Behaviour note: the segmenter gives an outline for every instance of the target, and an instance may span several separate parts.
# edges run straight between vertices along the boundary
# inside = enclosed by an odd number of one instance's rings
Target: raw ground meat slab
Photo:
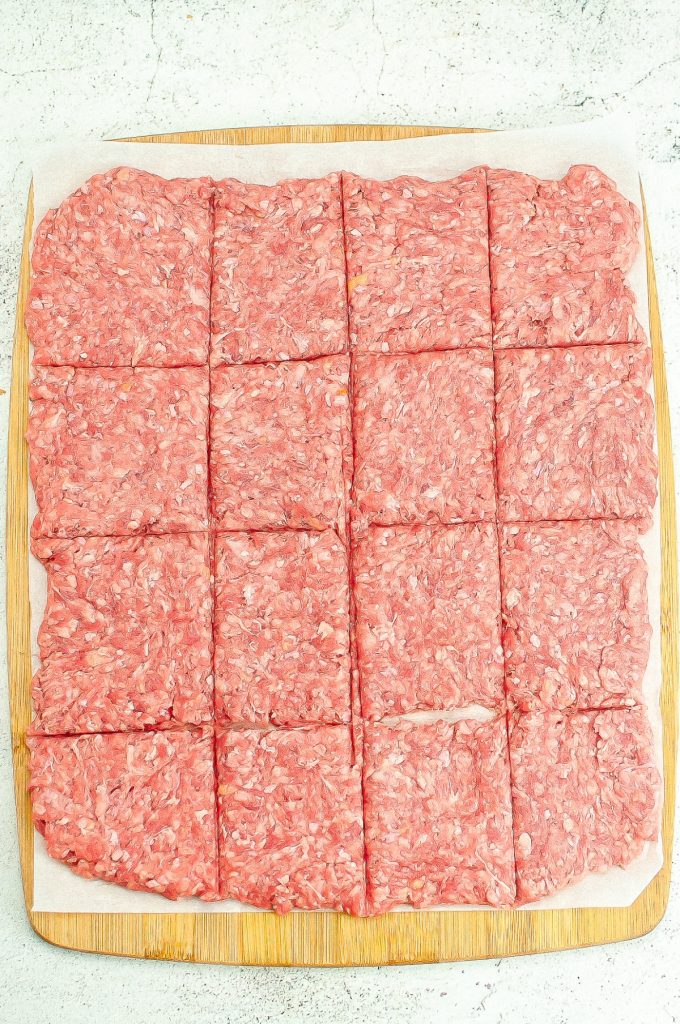
[[[359,541],[354,554],[354,587],[357,609],[357,636],[363,713],[373,720],[419,710],[447,710],[475,703],[496,708],[504,703],[503,660],[500,626],[500,590],[496,530],[492,524],[465,524],[447,527],[395,528],[370,528]]]
[[[364,874],[362,814],[360,771],[352,762],[350,730],[345,726],[323,726],[302,729],[252,730],[218,730],[217,747],[221,895],[282,913],[295,907],[305,909],[337,909],[360,915],[364,905]]]
[[[284,724],[350,721],[349,586],[346,548],[333,530],[318,533],[298,531],[278,531],[270,533],[230,533],[216,537],[215,572],[215,664],[216,716],[218,720]]]
[[[634,523],[621,521],[565,522],[501,527],[501,577],[502,581],[506,683],[509,700],[522,711],[571,708],[586,709],[632,705],[643,702],[642,683],[649,655],[651,632],[647,604],[647,570]]]
[[[493,456],[493,366],[490,352],[478,349],[452,352],[433,352],[395,356],[368,354],[355,356],[354,389],[355,473],[354,488],[358,529],[368,522],[378,525],[472,521],[492,518],[495,511]]]
[[[655,764],[650,727],[643,707],[628,709],[570,713],[536,712],[516,717],[510,728],[510,748],[518,899],[525,902],[539,899],[576,881],[585,874],[628,864],[642,852],[646,842],[656,840],[659,827],[659,774]]]
[[[196,534],[119,538],[37,539],[32,547],[47,569],[48,589],[47,604],[38,635],[41,665],[33,680],[34,731],[55,734],[114,732],[210,722],[213,715],[211,578],[208,535]]]
[[[473,721],[416,723],[406,720],[390,723],[365,723],[364,791],[367,869],[367,897],[369,913],[381,913],[401,904],[423,907],[451,904],[511,905],[515,895],[510,786],[505,715],[487,723]]]
[[[407,176],[380,182],[343,172],[343,196],[351,336],[352,346],[361,351],[396,352],[491,346],[486,183],[485,170],[478,166],[451,180],[434,182]]]
[[[309,358],[348,351],[347,302],[339,173],[319,179],[285,181],[273,186],[245,184],[232,178],[219,183],[216,191],[211,310],[212,331],[210,365]]]
[[[46,841],[48,853],[86,878],[98,878],[127,888],[159,893],[171,899],[193,896],[215,899],[217,888],[217,848],[212,736],[197,731],[187,731],[28,738],[31,755],[31,790],[34,824]]]
[[[30,450],[30,471],[39,511],[32,525],[32,536],[51,535],[63,537],[197,531],[207,529],[207,468],[208,368],[160,369],[93,369],[62,367],[36,367],[30,389],[32,405],[27,434]]]
[[[644,341],[644,332],[635,315],[635,297],[626,283],[626,275],[632,266],[639,246],[640,214],[633,204],[617,191],[614,183],[595,167],[575,164],[561,180],[542,180],[523,173],[503,170],[488,169],[491,296],[494,347],[573,345]]]
[[[305,362],[219,367],[211,376],[211,476],[215,525],[222,530],[248,530],[286,528],[322,529],[331,526],[344,533],[352,462],[349,403],[349,356],[337,356]]]
[[[500,518],[507,521],[614,518],[637,518],[647,527],[656,498],[657,459],[653,450],[654,408],[648,388],[651,372],[651,354],[646,346],[618,345],[567,349],[507,351],[496,353],[497,461]]]
[[[161,367],[206,364],[208,357],[209,332],[212,181],[206,178],[168,180],[142,171],[121,167],[95,176],[44,217],[36,232],[32,255],[32,279],[25,322],[33,345],[35,364],[94,366],[148,365]]]

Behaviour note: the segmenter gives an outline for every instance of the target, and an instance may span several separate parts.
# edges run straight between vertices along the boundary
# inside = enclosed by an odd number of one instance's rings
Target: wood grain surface
[[[208,914],[65,914],[32,911],[33,839],[28,792],[28,760],[25,735],[30,719],[30,613],[28,589],[28,479],[25,434],[28,404],[29,342],[22,322],[29,281],[28,246],[32,228],[32,199],[29,195],[19,284],[13,362],[9,433],[7,507],[7,586],[10,704],[16,800],[22,874],[28,917],[36,932],[53,944],[85,951],[150,958],[236,964],[346,966],[462,960],[541,952],[628,939],[649,932],[662,919],[668,900],[675,797],[675,769],[677,734],[678,624],[674,482],[664,356],[650,240],[645,216],[645,228],[660,470],[662,559],[661,626],[663,675],[662,696],[665,797],[663,819],[664,867],[631,907],[546,911],[406,912],[364,920],[331,913],[294,913],[282,918],[270,913]],[[387,140],[467,130],[420,127],[346,125],[229,129],[147,136],[129,141],[207,144],[240,144]]]

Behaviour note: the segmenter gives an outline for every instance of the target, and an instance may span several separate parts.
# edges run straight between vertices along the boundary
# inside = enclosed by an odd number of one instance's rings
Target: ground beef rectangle
[[[122,887],[158,893],[172,899],[193,896],[215,900],[217,893],[217,848],[212,736],[197,731],[164,732],[29,738],[31,757],[31,792],[34,824],[45,838],[49,855],[68,864],[78,875],[116,883]]]
[[[339,173],[319,179],[285,181],[273,186],[247,184],[231,179],[218,183],[216,191],[211,312],[212,328],[211,365],[309,358],[348,351],[347,306]]]
[[[651,356],[648,348],[632,344],[565,349],[504,351],[496,354],[497,462],[500,518],[507,521],[615,518],[635,518],[648,525],[655,501],[657,462],[653,448],[654,408],[648,388],[651,372]]]
[[[624,277],[631,268],[639,246],[640,214],[633,204],[616,190],[615,183],[595,167],[575,164],[561,180],[542,180],[523,173],[498,169],[488,169],[491,294],[494,345],[498,348],[636,342],[644,342],[644,332],[635,315],[635,298]]]
[[[142,365],[164,367],[206,364],[208,358],[213,187],[210,179],[167,179],[126,166],[96,175],[44,217],[36,231],[32,254],[32,279],[25,320],[34,349],[35,364],[90,366],[125,366]]]
[[[473,721],[417,723],[407,720],[391,723],[366,723],[364,779],[368,912],[378,914],[404,903],[423,908],[440,904],[486,904],[505,907],[513,902],[515,889],[510,786],[505,716],[483,723]]]
[[[62,537],[116,535],[197,531],[207,529],[207,486],[208,368],[158,369],[92,369],[64,367],[37,367],[30,386],[31,410],[28,429],[31,475],[39,510],[32,527],[33,536],[50,535]]]
[[[642,682],[649,654],[651,630],[647,605],[647,571],[635,524],[621,521],[583,521],[504,526],[501,531],[501,555],[506,683],[510,700],[522,711],[566,708],[589,709],[642,703]]]
[[[282,913],[294,908],[343,910],[357,915],[364,911],[363,833],[360,771],[353,762],[350,730],[344,726],[326,726],[312,728],[265,730],[218,730],[217,748],[221,895]]]
[[[284,724],[350,721],[349,590],[348,567],[346,548],[333,530],[321,532],[279,531],[268,533],[229,533],[216,537],[215,568],[215,667],[216,713],[218,720]]]
[[[343,174],[344,218],[352,346],[360,351],[399,352],[491,346],[486,185],[485,168],[477,167],[451,180],[431,182],[410,175],[387,181],[370,180],[348,173]]]
[[[211,472],[214,518],[218,530],[251,530],[293,527],[311,529],[333,527],[344,533],[351,473],[352,453],[349,406],[349,356],[337,356],[306,362],[221,367],[211,373]]]
[[[41,538],[34,542],[34,552],[44,564],[48,575],[48,600],[38,636],[41,666],[33,680],[34,731],[55,734],[127,731],[185,724],[198,725],[212,720],[213,704],[212,667],[212,608],[208,535],[198,533],[157,537],[53,539]]]
[[[358,542],[354,555],[354,588],[357,610],[356,628],[363,714],[373,719],[420,710],[447,710],[475,703],[497,708],[504,703],[503,660],[500,625],[500,589],[496,530],[492,524],[464,524],[450,527],[396,528],[370,528]]]
[[[645,843],[657,839],[659,824],[659,775],[655,762],[650,726],[644,708],[567,713],[557,711],[539,712],[516,716],[510,730],[514,832],[517,869],[517,897],[523,901],[533,901],[565,887],[589,872],[604,871],[613,866],[625,867],[643,851]]]
[[[381,525],[475,521],[493,517],[495,510],[493,459],[493,369],[491,352],[476,350],[386,356],[363,354],[355,356],[353,423],[355,435],[355,465],[354,486],[358,527],[366,523]]]

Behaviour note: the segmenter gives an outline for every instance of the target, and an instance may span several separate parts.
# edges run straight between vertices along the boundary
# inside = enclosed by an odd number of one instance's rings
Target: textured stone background
[[[213,3],[167,0],[0,0],[0,196],[0,387],[8,391],[18,260],[33,145],[44,142],[239,125],[324,122],[436,123],[508,128],[574,121],[622,106],[636,119],[659,279],[675,438],[680,437],[680,41],[676,5],[665,0],[337,0],[238,0]],[[506,961],[362,970],[300,970],[240,969],[91,957],[50,948],[29,930],[23,908],[16,847],[6,700],[0,700],[0,1019],[45,1024],[138,1021],[167,1024],[191,1022],[304,1022],[325,1019],[350,1024],[390,1022],[594,1022],[618,1024],[680,1020],[680,864],[677,857],[669,913],[654,934],[628,944]],[[1,475],[5,478],[7,394],[2,395]]]

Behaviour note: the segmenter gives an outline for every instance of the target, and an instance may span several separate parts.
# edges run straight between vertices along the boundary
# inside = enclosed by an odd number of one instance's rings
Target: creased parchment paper
[[[561,177],[573,163],[593,163],[615,180],[620,190],[640,207],[640,192],[634,136],[628,120],[618,115],[582,124],[544,129],[485,134],[439,136],[389,142],[298,144],[233,147],[130,143],[78,143],[37,151],[34,170],[35,223],[93,174],[124,164],[168,177],[210,175],[217,178],[229,176],[269,185],[287,177],[310,177],[344,169],[380,179],[410,173],[433,180],[449,178],[478,163],[511,168],[544,177]],[[157,895],[132,892],[101,881],[84,879],[47,855],[43,838],[35,833],[33,910],[58,912],[167,913],[192,911],[209,913],[254,910],[251,906],[232,901],[211,904],[195,899],[174,902]],[[629,906],[661,868],[663,859],[660,841],[649,843],[641,856],[629,867],[587,877],[562,892],[529,905],[526,909]],[[658,500],[652,527],[641,540],[647,558],[649,606],[653,630],[650,659],[643,683],[653,729],[657,762],[662,770],[662,727],[659,704],[661,680],[660,629],[660,517]],[[31,555],[29,584],[32,618],[32,657],[37,665],[37,629],[42,619],[46,595],[46,572]],[[644,248],[642,237],[639,254],[629,278],[638,300],[638,317],[647,331],[649,325]],[[438,908],[451,911],[475,909],[467,906]],[[31,493],[31,519],[36,509]]]

